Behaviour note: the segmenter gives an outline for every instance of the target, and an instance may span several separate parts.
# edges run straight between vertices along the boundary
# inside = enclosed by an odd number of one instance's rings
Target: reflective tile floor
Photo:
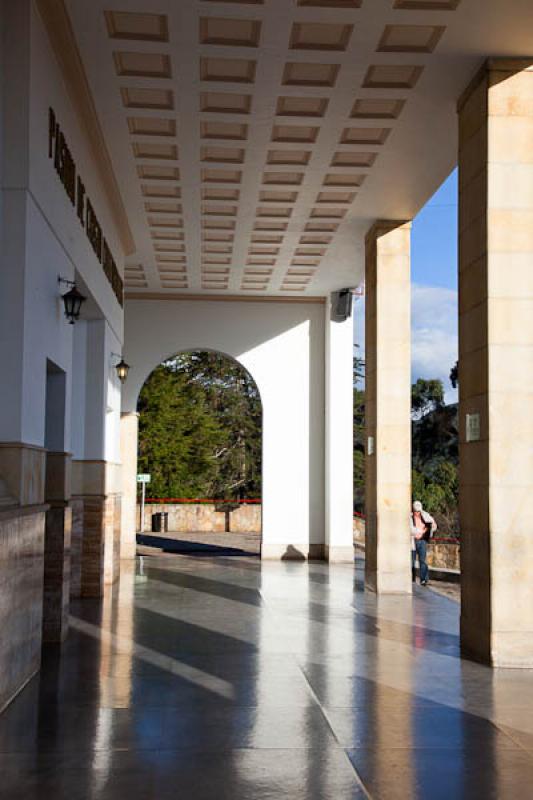
[[[361,566],[291,563],[263,563],[250,559],[160,555],[143,559],[102,602],[84,600],[73,605],[70,636],[61,651],[47,650],[41,672],[0,718],[0,799],[104,800],[228,800],[385,798],[447,800],[533,797],[533,673],[521,671],[494,672],[458,658],[458,606],[454,601],[416,586],[414,598],[378,598],[362,590]]]

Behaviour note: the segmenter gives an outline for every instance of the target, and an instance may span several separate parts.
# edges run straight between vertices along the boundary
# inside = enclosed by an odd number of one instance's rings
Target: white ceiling
[[[137,251],[127,261],[126,288],[129,294],[202,292],[219,294],[322,295],[344,286],[355,286],[363,280],[363,235],[374,219],[411,219],[456,164],[456,100],[486,56],[525,56],[531,49],[533,17],[532,0],[245,0],[90,0],[65,0],[134,236]]]

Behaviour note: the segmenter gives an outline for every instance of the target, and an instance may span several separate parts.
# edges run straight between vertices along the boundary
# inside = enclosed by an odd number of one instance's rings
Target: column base
[[[64,503],[60,505],[53,505],[46,513],[44,563],[44,584],[42,630],[42,637],[43,643],[61,643],[66,638],[68,630],[70,591],[70,555],[72,511],[68,503]]]
[[[302,544],[299,543],[295,544],[262,544],[261,551],[261,560],[297,561],[320,560],[324,560],[324,545],[320,543],[318,544],[308,543]]]
[[[411,571],[406,575],[402,573],[388,573],[381,570],[377,571],[373,570],[369,571],[365,571],[365,589],[378,594],[393,594],[412,595],[412,588]]]
[[[330,563],[352,563],[353,565],[355,553],[353,545],[329,545],[325,544],[325,559]]]

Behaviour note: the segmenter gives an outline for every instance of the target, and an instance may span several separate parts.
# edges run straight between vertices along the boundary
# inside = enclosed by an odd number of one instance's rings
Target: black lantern
[[[74,324],[75,321],[79,319],[81,308],[86,299],[86,297],[81,294],[76,287],[75,282],[59,277],[57,282],[68,284],[71,288],[66,293],[62,295],[65,316],[70,324]]]
[[[130,367],[125,361],[121,358],[120,362],[116,365],[115,370],[116,368],[117,375],[121,383],[124,384],[127,378]]]

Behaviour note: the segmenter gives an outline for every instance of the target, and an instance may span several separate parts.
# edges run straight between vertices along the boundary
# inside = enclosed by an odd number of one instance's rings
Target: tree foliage
[[[437,379],[426,380],[420,377],[412,387],[412,413],[415,418],[420,418],[429,413],[443,407],[444,403],[444,388],[441,380]]]
[[[152,479],[149,490],[151,497],[197,497],[240,498],[261,496],[261,403],[257,387],[248,373],[236,362],[218,353],[192,352],[178,355],[158,366],[145,382],[139,398],[139,471],[151,473]]]

